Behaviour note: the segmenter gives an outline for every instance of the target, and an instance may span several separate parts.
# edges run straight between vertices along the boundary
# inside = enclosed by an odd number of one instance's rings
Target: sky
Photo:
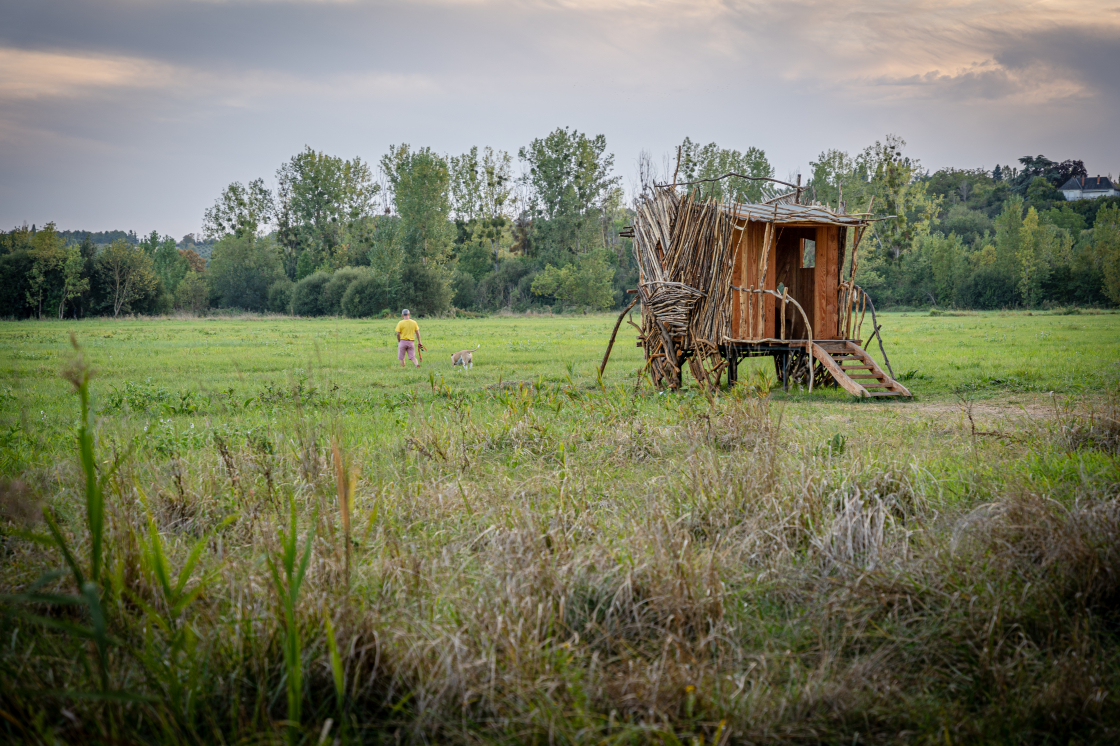
[[[906,152],[930,169],[992,167],[1029,155],[1083,160],[1090,174],[1120,176],[1120,1],[1018,2],[939,0],[826,0],[644,2],[640,0],[443,0],[396,2],[345,0],[0,0],[0,229],[54,220],[60,230],[154,230],[177,237],[200,230],[204,211],[228,183],[262,178],[274,185],[277,167],[307,146],[329,154],[376,163],[392,144],[409,143],[452,155],[483,145],[512,152],[560,126],[605,136],[626,187],[636,182],[637,158],[644,148],[661,163],[684,137],[729,148],[765,150],[779,178],[810,171],[809,162],[830,147],[855,153],[891,132],[907,140]]]

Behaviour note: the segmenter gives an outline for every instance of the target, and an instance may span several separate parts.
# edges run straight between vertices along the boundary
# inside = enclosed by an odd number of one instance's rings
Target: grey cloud
[[[1047,69],[1061,72],[1082,81],[1093,89],[1107,96],[1120,97],[1120,27],[1103,25],[1096,27],[1064,27],[1050,28],[1020,35],[996,54],[996,59],[1007,68],[1027,72]]]
[[[879,86],[918,89],[926,98],[948,98],[952,100],[978,99],[997,100],[1023,92],[1027,87],[1024,82],[1008,74],[1006,70],[1000,68],[990,69],[970,70],[955,75],[943,74],[936,70],[924,74],[897,78],[881,77],[874,80],[873,84]]]
[[[127,60],[159,72],[139,81],[97,85],[39,97],[6,95],[0,66],[0,225],[55,219],[69,227],[195,230],[203,210],[226,182],[272,175],[279,164],[305,145],[374,162],[390,143],[406,141],[453,153],[481,143],[512,150],[562,124],[607,135],[619,172],[628,176],[640,148],[666,152],[685,136],[735,147],[763,146],[783,175],[830,146],[856,150],[891,130],[903,134],[926,163],[952,165],[1005,163],[1023,152],[1057,152],[1067,147],[1061,108],[1018,100],[1037,87],[1068,79],[1086,91],[1102,125],[1080,135],[1078,156],[1109,170],[1113,136],[1104,123],[1117,116],[1115,22],[1093,31],[1077,23],[991,22],[997,2],[941,7],[928,0],[902,5],[876,0],[837,4],[825,0],[570,6],[552,2],[384,3],[0,0],[0,47]],[[969,138],[948,139],[946,123],[969,122]]]

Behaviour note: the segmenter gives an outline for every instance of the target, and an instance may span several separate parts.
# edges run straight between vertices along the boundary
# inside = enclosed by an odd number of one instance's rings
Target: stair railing
[[[881,325],[878,324],[874,305],[870,296],[859,286],[849,281],[844,281],[838,286],[839,304],[848,309],[848,315],[845,321],[844,337],[848,339],[856,339],[861,345],[863,341],[860,336],[862,329],[862,325],[867,309],[870,308],[874,330],[870,337],[865,341],[870,342],[872,338],[876,338],[885,363],[892,380],[897,380],[885,351],[883,340],[881,336]],[[851,336],[852,324],[856,315],[857,305],[859,309],[859,319],[856,325],[855,336]]]

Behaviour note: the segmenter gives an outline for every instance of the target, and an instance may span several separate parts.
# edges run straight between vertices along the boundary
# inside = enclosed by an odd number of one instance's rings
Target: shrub
[[[188,271],[178,285],[175,295],[175,306],[179,309],[197,313],[207,308],[209,303],[210,288],[205,275],[192,271]]]
[[[292,297],[295,284],[289,278],[285,277],[278,280],[271,285],[268,290],[268,309],[277,313],[292,314]]]
[[[349,285],[343,297],[340,305],[343,313],[347,316],[355,318],[363,318],[375,316],[392,306],[389,284],[385,277],[366,274]]]
[[[445,313],[450,309],[451,290],[446,279],[440,269],[431,264],[410,263],[402,267],[398,291],[396,295],[396,305],[409,308],[415,316],[431,316]]]
[[[451,277],[451,288],[453,292],[452,302],[455,307],[463,309],[474,307],[477,299],[477,284],[474,278],[470,273],[456,270]]]
[[[464,247],[458,255],[459,270],[469,275],[475,281],[480,280],[494,269],[494,260],[489,247],[480,241],[476,240]]]
[[[281,264],[272,238],[256,238],[251,235],[240,237],[231,235],[225,237],[214,246],[207,274],[214,302],[219,306],[258,311],[265,309],[268,297],[268,289],[282,274]]]
[[[320,271],[307,276],[295,284],[292,293],[292,313],[299,316],[321,316],[328,313],[324,303],[323,290],[331,278],[330,274]]]
[[[337,315],[342,313],[341,305],[343,297],[351,284],[369,274],[369,270],[365,268],[351,267],[343,267],[335,272],[328,283],[324,287],[322,293],[325,313],[329,315]]]
[[[530,289],[533,295],[549,296],[583,306],[587,306],[598,309],[607,309],[613,304],[614,297],[611,285],[615,272],[601,252],[590,252],[577,258],[576,262],[560,268],[549,265],[533,280]]]
[[[956,305],[967,308],[982,309],[997,309],[1016,305],[1019,297],[1013,277],[1008,273],[994,266],[985,266],[976,270],[958,286],[956,294]]]
[[[476,303],[478,307],[493,309],[511,305],[521,281],[527,279],[527,285],[531,285],[534,274],[534,266],[530,261],[517,257],[504,260],[498,270],[488,275],[478,282],[476,289]]]

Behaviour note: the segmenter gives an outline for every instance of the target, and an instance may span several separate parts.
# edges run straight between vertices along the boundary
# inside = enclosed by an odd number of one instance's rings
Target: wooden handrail
[[[784,323],[785,319],[785,304],[792,303],[800,313],[806,326],[807,334],[806,350],[809,380],[809,394],[813,389],[814,367],[813,334],[812,327],[802,306],[793,298],[788,296],[788,287],[782,295],[773,290],[758,288],[744,288],[732,285],[732,289],[749,294],[767,294],[772,295],[783,302],[782,311],[782,341],[784,341],[785,335]],[[743,337],[749,341],[762,341],[761,337],[755,339]],[[740,313],[740,325],[742,325],[742,317]]]

